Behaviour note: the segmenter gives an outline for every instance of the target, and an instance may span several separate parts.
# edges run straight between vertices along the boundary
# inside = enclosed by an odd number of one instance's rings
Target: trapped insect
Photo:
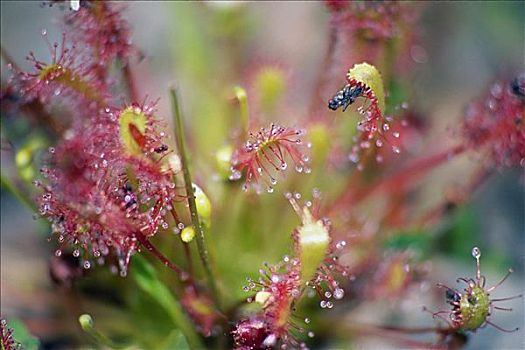
[[[464,331],[474,331],[488,324],[497,329],[506,332],[513,332],[518,330],[518,328],[510,330],[505,329],[491,322],[489,319],[494,310],[512,311],[512,309],[496,306],[495,303],[514,299],[522,297],[522,295],[496,299],[490,297],[490,293],[502,284],[509,276],[513,272],[510,268],[508,272],[496,285],[489,288],[485,288],[485,278],[480,271],[480,259],[481,253],[479,248],[475,247],[472,250],[472,255],[476,260],[476,278],[458,278],[457,282],[461,281],[468,284],[463,293],[457,290],[446,286],[442,284],[438,284],[439,287],[446,289],[446,298],[448,303],[453,307],[451,311],[440,311],[433,313],[434,317],[440,317],[452,326],[453,329],[458,329]],[[443,318],[440,314],[449,314],[449,318]]]
[[[355,100],[357,98],[362,95],[364,89],[359,86],[352,86],[348,84],[335,94],[333,98],[329,100],[328,105],[329,108],[334,111],[343,106],[343,111],[345,111],[349,105],[351,105]]]

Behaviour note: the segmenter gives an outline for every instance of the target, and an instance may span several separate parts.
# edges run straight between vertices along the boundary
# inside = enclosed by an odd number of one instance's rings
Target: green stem
[[[131,346],[131,344],[123,343],[119,343],[115,342],[103,334],[98,331],[94,328],[94,322],[92,317],[88,314],[82,314],[78,320],[84,332],[85,332],[99,345],[104,345],[112,349],[123,349],[127,348]]]
[[[243,136],[247,135],[249,127],[249,112],[247,99],[247,95],[246,90],[239,86],[235,86],[234,91],[235,95],[239,103],[240,109],[240,119]]]
[[[196,205],[194,191],[192,184],[192,180],[185,146],[183,126],[181,112],[176,90],[173,87],[170,91],[172,102],[173,113],[175,120],[175,133],[177,145],[181,160],[186,192],[187,195],[192,224],[197,233],[196,236],[199,255],[203,265],[208,281],[209,286],[213,296],[217,309],[220,310],[220,306],[217,287],[215,281],[212,271],[206,246],[205,240],[204,229],[201,224]]]
[[[0,183],[1,187],[11,193],[15,199],[16,199],[30,209],[31,211],[36,212],[37,208],[35,204],[21,191],[18,188],[8,177],[3,174],[0,174]]]

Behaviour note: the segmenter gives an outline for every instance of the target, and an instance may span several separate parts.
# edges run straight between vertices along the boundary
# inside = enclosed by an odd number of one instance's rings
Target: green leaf
[[[191,349],[186,339],[180,330],[173,330],[164,341],[160,344],[159,345],[158,349],[161,350],[171,350],[175,349],[180,350],[187,350]]]
[[[303,225],[298,228],[299,236],[298,240],[300,261],[301,261],[301,277],[302,283],[311,280],[314,276],[319,266],[323,261],[326,255],[330,239],[328,231],[321,220],[315,221],[307,207],[303,207],[302,224]]]
[[[28,330],[23,322],[17,319],[9,320],[9,327],[13,329],[13,336],[15,340],[21,344],[23,349],[28,350],[35,350],[39,349],[39,341],[37,337],[32,336]]]
[[[133,264],[132,275],[140,289],[159,303],[171,317],[174,324],[185,336],[191,348],[204,348],[199,335],[196,333],[195,328],[184,312],[181,305],[173,296],[168,288],[159,280],[156,272],[152,265],[139,255],[133,256]]]

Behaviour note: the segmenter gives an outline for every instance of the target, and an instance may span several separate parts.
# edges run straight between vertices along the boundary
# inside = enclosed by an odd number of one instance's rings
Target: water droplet
[[[275,345],[277,341],[277,337],[275,334],[271,334],[267,336],[263,342],[263,345],[266,347],[271,347]]]
[[[403,102],[401,105],[401,108],[406,110],[407,109],[409,108],[409,104],[407,102]]]
[[[274,192],[274,188],[270,186],[268,186],[267,191],[269,193],[273,193]]]
[[[493,97],[494,96],[496,98],[500,98],[502,94],[503,90],[501,84],[494,84],[490,90]]]
[[[326,308],[330,309],[333,308],[333,303],[329,301],[327,302],[326,303]]]
[[[400,154],[400,150],[399,147],[395,146],[392,146],[392,151],[397,154]]]
[[[60,250],[56,250],[55,252],[55,256],[58,257],[60,257],[62,255],[62,251]]]
[[[396,138],[399,138],[400,137],[400,133],[398,132],[393,132],[393,136]]]
[[[286,162],[282,162],[280,168],[281,166],[281,170],[286,170],[287,168],[287,164]]]
[[[334,291],[334,298],[338,300],[342,299],[344,296],[344,290],[340,288],[336,288]]]
[[[53,147],[49,147],[48,149],[49,153],[50,153],[54,154],[55,152],[55,148]]]
[[[349,158],[350,161],[354,163],[358,163],[359,159],[359,156],[357,154],[353,153],[351,153],[348,158]]]
[[[366,149],[370,148],[370,142],[366,141],[362,141],[360,144],[360,146],[362,149]]]
[[[324,296],[327,298],[331,298],[332,294],[331,292],[327,291],[324,293]]]
[[[383,129],[384,131],[388,131],[390,128],[389,124],[385,123],[384,125],[383,123]]]
[[[74,257],[79,257],[80,255],[80,251],[77,249],[75,249],[72,254]]]
[[[378,148],[379,146],[379,148],[383,146],[383,141],[379,139],[375,141],[377,142],[375,143]]]
[[[303,167],[300,165],[296,165],[295,169],[298,173],[302,173],[303,171]]]
[[[84,269],[90,269],[91,265],[92,264],[88,261],[84,261],[83,265]]]
[[[308,337],[313,338],[315,336],[314,332],[310,331],[306,334],[308,334]]]
[[[327,306],[327,302],[324,300],[323,299],[320,303],[320,307],[322,308],[326,308]]]
[[[472,253],[472,255],[475,259],[479,259],[481,255],[481,252],[479,248],[478,247],[474,247],[472,250],[471,255]]]
[[[309,318],[305,318],[304,321],[306,324],[310,324],[311,320]]]

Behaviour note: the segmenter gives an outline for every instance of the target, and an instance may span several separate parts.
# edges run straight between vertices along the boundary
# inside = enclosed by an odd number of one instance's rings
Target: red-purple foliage
[[[294,348],[304,347],[304,343],[300,343],[291,332],[297,329],[290,318],[292,311],[293,302],[301,296],[300,260],[285,257],[284,261],[274,266],[265,265],[265,269],[259,270],[261,276],[258,281],[249,280],[248,286],[244,288],[246,292],[250,290],[257,291],[256,300],[262,304],[263,310],[257,318],[258,322],[262,322],[265,326],[264,331],[267,335],[264,340],[261,348],[270,348],[276,346],[278,343],[285,344]],[[239,333],[239,327],[242,329],[246,328],[246,321],[240,321],[234,334]],[[249,331],[248,335],[260,336],[260,332],[254,333]],[[251,324],[254,321],[247,321]]]
[[[2,350],[17,350],[21,349],[21,347],[19,343],[13,338],[13,330],[7,326],[7,321],[3,319],[0,319],[0,334],[2,343]]]
[[[65,23],[72,33],[72,40],[77,41],[81,41],[90,49],[87,53],[92,59],[92,63],[98,67],[93,69],[100,69],[105,77],[107,69],[115,59],[125,59],[136,53],[136,49],[132,45],[131,35],[129,24],[122,18],[122,4],[114,3],[103,1],[91,1],[77,11],[71,12],[65,17]]]
[[[300,137],[305,134],[304,130],[279,126],[272,123],[269,128],[262,128],[256,133],[250,133],[250,138],[245,144],[234,151],[232,158],[232,171],[231,180],[239,180],[242,176],[242,172],[245,172],[245,182],[244,189],[247,189],[247,184],[254,184],[257,190],[260,190],[260,181],[264,182],[267,186],[267,192],[273,192],[273,187],[277,182],[277,173],[283,173],[287,168],[291,162],[295,169],[299,173],[310,173],[310,169],[308,165],[309,159],[304,150],[310,146]]]
[[[47,105],[51,100],[59,98],[61,102],[66,102],[82,112],[89,111],[104,104],[107,96],[105,85],[99,83],[92,69],[85,62],[80,53],[81,50],[74,46],[67,47],[65,34],[63,35],[61,45],[55,42],[52,46],[47,38],[47,33],[43,33],[44,39],[48,45],[51,56],[51,61],[47,63],[36,58],[32,52],[27,56],[28,61],[33,64],[34,72],[14,71],[13,82],[18,85],[21,96],[27,101],[38,99],[43,105]]]
[[[328,8],[340,12],[341,16],[335,17],[332,24],[341,27],[341,29],[352,32],[368,40],[380,40],[389,39],[399,35],[399,26],[407,22],[413,22],[414,18],[414,13],[413,6],[410,7],[396,1],[378,1],[356,2],[350,1],[346,2],[340,1],[326,1]]]
[[[91,122],[82,130],[71,130],[66,133],[65,139],[53,148],[49,166],[42,171],[48,183],[42,186],[44,192],[40,201],[40,213],[53,221],[53,231],[57,234],[60,246],[74,246],[73,255],[78,257],[82,254],[85,268],[90,266],[89,257],[99,258],[113,251],[119,259],[124,274],[130,257],[138,246],[137,236],[148,238],[156,233],[160,227],[167,228],[166,215],[173,207],[173,201],[181,199],[172,180],[173,172],[167,167],[163,167],[153,148],[144,149],[144,156],[133,155],[129,153],[119,136],[119,127],[118,118],[121,112],[108,110]],[[149,132],[141,136],[149,140],[160,140],[161,136]],[[149,149],[153,154],[146,156]]]
[[[232,333],[234,341],[235,350],[254,350],[269,349],[272,347],[265,343],[267,339],[272,340],[272,338],[267,322],[259,318],[252,318],[239,321]]]
[[[525,167],[525,100],[522,93],[525,85],[524,80],[518,78],[511,84],[500,82],[494,83],[486,93],[467,107],[464,120],[460,130],[467,146],[474,150],[481,150],[487,154],[487,161],[498,166],[508,167],[521,165]]]

